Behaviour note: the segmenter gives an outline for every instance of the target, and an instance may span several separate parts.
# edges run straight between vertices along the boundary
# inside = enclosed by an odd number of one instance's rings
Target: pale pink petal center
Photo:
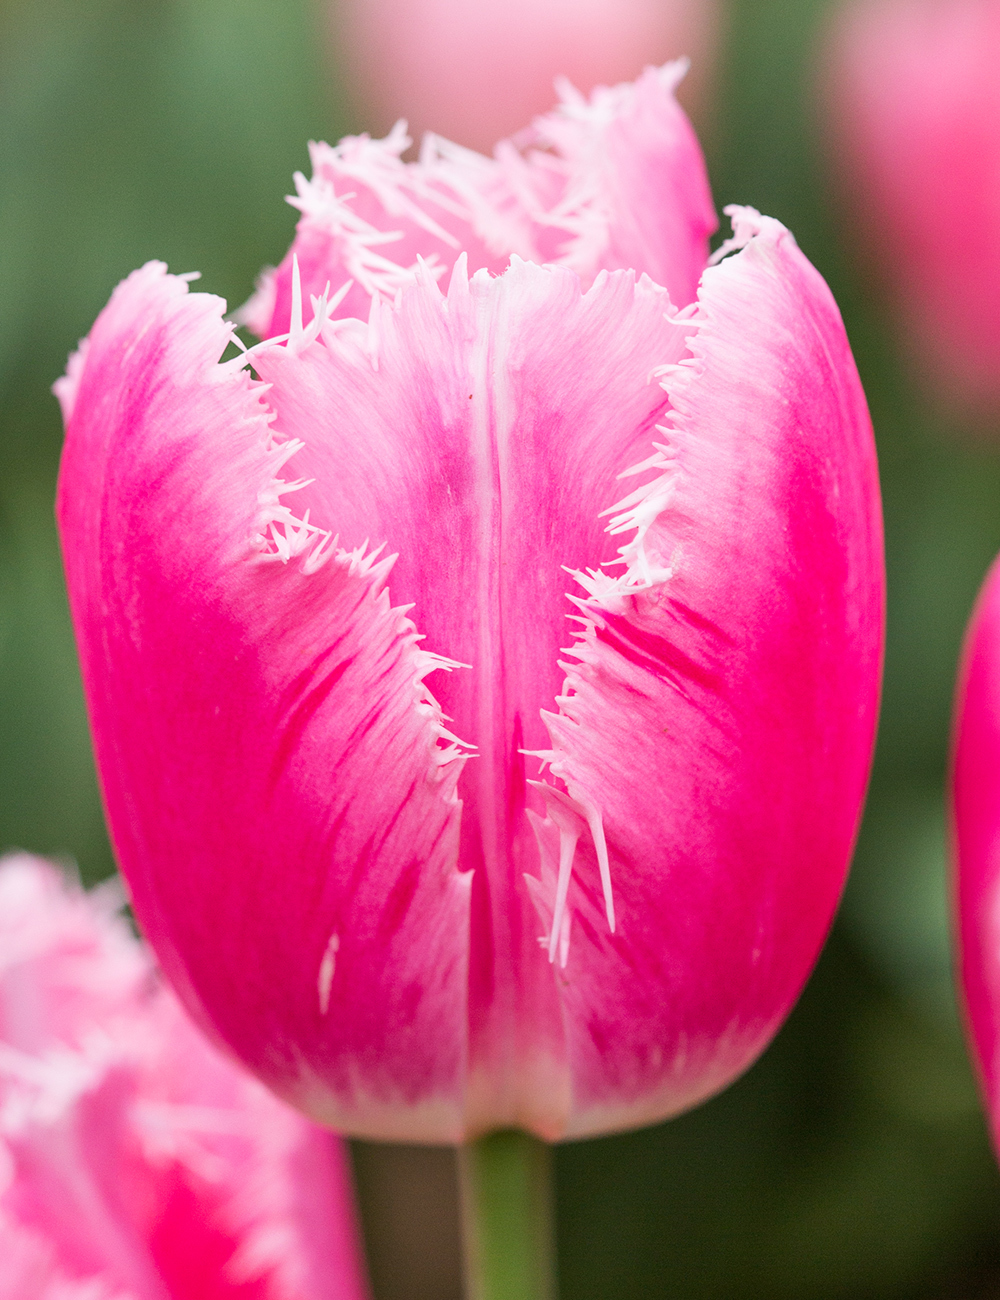
[[[297,506],[349,548],[366,542],[398,554],[390,580],[393,602],[416,605],[412,614],[430,649],[466,666],[435,677],[433,688],[454,733],[475,750],[459,781],[462,812],[461,867],[473,873],[471,1008],[474,1058],[490,1081],[490,1106],[516,1107],[526,1084],[523,1065],[544,1049],[558,1057],[561,1034],[548,966],[548,930],[522,879],[539,874],[539,848],[525,812],[530,803],[543,816],[547,800],[525,784],[539,775],[539,762],[523,752],[549,748],[541,710],[554,708],[565,673],[559,661],[572,638],[572,573],[616,560],[619,544],[600,513],[622,494],[617,475],[648,454],[666,410],[665,395],[652,372],[684,353],[686,326],[672,323],[667,294],[624,271],[601,277],[586,295],[571,272],[517,262],[498,280],[480,272],[468,283],[459,267],[446,299],[430,279],[376,314],[364,335],[356,325],[334,326],[312,345],[266,348],[255,357],[281,432],[308,441],[293,463],[297,474],[311,481],[298,492]],[[540,909],[559,922],[551,898]]]

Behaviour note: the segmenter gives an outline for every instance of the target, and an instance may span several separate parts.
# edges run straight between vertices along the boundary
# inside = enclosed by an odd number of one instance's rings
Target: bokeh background
[[[933,406],[907,361],[871,260],[858,255],[850,192],[828,139],[821,91],[830,0],[729,0],[719,14],[717,58],[695,104],[718,203],[747,202],[783,220],[832,285],[843,311],[873,412],[883,473],[890,599],[884,710],[869,806],[845,903],[818,968],[789,1022],[762,1060],[728,1092],[683,1119],[640,1133],[561,1147],[555,1154],[562,1300],[668,1297],[686,1300],[967,1300],[1000,1294],[1000,1184],[965,1055],[950,981],[944,788],[950,705],[961,634],[978,585],[1000,542],[1000,429],[963,430]],[[0,0],[0,843],[77,861],[87,882],[114,869],[99,806],[51,510],[62,430],[49,386],[119,279],[151,256],[203,274],[203,287],[240,304],[262,264],[279,260],[291,237],[295,213],[281,201],[295,169],[307,167],[306,142],[377,126],[365,69],[334,16],[306,0]],[[460,1292],[452,1154],[353,1144],[376,1300],[453,1300]]]

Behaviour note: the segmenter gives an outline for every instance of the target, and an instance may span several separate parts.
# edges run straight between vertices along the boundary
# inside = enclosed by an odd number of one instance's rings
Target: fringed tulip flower
[[[995,562],[980,594],[966,638],[957,696],[953,774],[953,827],[957,862],[954,885],[959,949],[959,972],[967,1029],[995,1142],[1000,1152],[1000,896],[1000,564]]]
[[[68,885],[55,868],[25,854],[0,860],[0,1294],[7,1300],[361,1300],[367,1293],[360,1270],[350,1190],[341,1145],[274,1099],[254,1079],[219,1055],[192,1025],[123,920],[114,914],[120,901],[105,885],[90,895]]]
[[[876,470],[867,410],[839,316],[826,286],[779,223],[740,208],[723,260],[704,270],[711,215],[701,157],[672,96],[675,68],[584,100],[574,97],[534,128],[535,147],[501,146],[492,161],[431,140],[419,164],[401,164],[399,138],[316,147],[292,258],[267,278],[246,316],[270,338],[244,357],[219,361],[232,337],[222,303],[151,263],[120,285],[58,388],[68,426],[57,509],[109,822],[141,923],[189,1007],[270,1086],[313,1116],[356,1134],[438,1142],[514,1125],[551,1139],[636,1126],[683,1110],[726,1084],[761,1052],[794,1001],[829,926],[851,851],[870,762],[880,661],[883,569]]]
[[[684,83],[687,104],[702,102],[704,76],[710,73],[720,7],[717,0],[478,0],[473,5],[459,0],[337,0],[327,6],[334,58],[355,87],[355,95],[381,130],[404,116],[418,135],[431,128],[471,148],[490,150],[496,140],[513,132],[550,106],[554,80],[561,75],[584,89],[634,78],[647,62],[689,56],[697,77]]]
[[[836,148],[846,191],[860,229],[877,258],[877,267],[896,293],[926,385],[956,410],[978,419],[1000,410],[1000,0],[860,0],[841,13],[833,47],[831,86]]]

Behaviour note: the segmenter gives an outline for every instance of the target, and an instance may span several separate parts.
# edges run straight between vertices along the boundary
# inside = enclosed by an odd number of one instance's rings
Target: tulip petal
[[[864,793],[876,718],[883,600],[877,478],[869,419],[840,319],[826,286],[778,223],[735,209],[738,252],[704,275],[689,359],[662,373],[672,409],[656,476],[622,505],[618,527],[636,528],[625,575],[583,574],[582,633],[570,652],[558,714],[548,716],[551,768],[580,806],[600,812],[609,852],[618,926],[609,934],[584,839],[568,967],[562,995],[574,1092],[570,1135],[636,1124],[684,1109],[729,1081],[753,1059],[781,1023],[814,961],[842,887]]]
[[[296,458],[296,470],[308,481],[299,494],[312,519],[353,547],[368,539],[400,553],[392,576],[393,597],[410,605],[431,649],[471,666],[440,683],[439,696],[456,732],[477,749],[462,777],[461,867],[473,875],[469,1126],[484,1122],[524,1123],[552,1137],[564,1129],[568,1093],[563,1030],[552,970],[539,943],[536,907],[523,881],[538,870],[539,850],[525,812],[531,799],[540,814],[559,792],[529,796],[523,750],[539,749],[547,740],[540,711],[554,703],[562,675],[557,661],[569,634],[566,567],[614,560],[617,542],[606,534],[600,514],[621,469],[646,453],[666,399],[650,372],[683,356],[689,325],[674,323],[665,291],[626,272],[605,273],[584,295],[576,276],[564,268],[542,268],[516,260],[500,279],[456,269],[446,298],[430,276],[401,294],[395,306],[376,308],[366,331],[353,322],[336,322],[309,342],[307,333],[254,353],[279,425],[289,436],[310,440]],[[559,927],[562,903],[550,908]]]
[[[428,137],[419,162],[406,164],[400,156],[411,143],[401,122],[384,140],[350,136],[332,147],[324,143],[310,145],[313,177],[295,176],[297,195],[289,201],[302,212],[293,245],[277,270],[266,272],[254,297],[241,309],[240,318],[261,338],[286,333],[290,327],[293,262],[297,260],[308,307],[309,299],[350,284],[338,315],[366,318],[373,295],[392,297],[398,288],[412,282],[420,260],[438,275],[449,269],[464,249],[475,264],[499,272],[513,250],[530,257],[533,247],[528,222],[510,201],[494,204],[488,194],[498,183],[497,163],[478,154]]]
[[[563,82],[561,104],[514,140],[500,143],[493,160],[434,136],[425,137],[419,162],[407,164],[400,157],[410,143],[402,122],[383,141],[351,136],[335,146],[311,145],[312,179],[296,176],[297,196],[290,200],[302,213],[292,247],[278,269],[267,273],[239,318],[263,338],[286,333],[291,326],[293,263],[297,260],[306,302],[349,284],[336,315],[366,318],[373,295],[391,295],[413,279],[421,263],[436,277],[450,271],[462,251],[471,270],[502,271],[511,256],[570,267],[588,287],[600,270],[634,268],[667,288],[677,306],[692,302],[707,255],[707,240],[717,225],[701,151],[689,121],[673,95],[687,65],[680,61],[647,71],[633,84],[598,88],[588,99]]]
[[[551,228],[548,240],[539,238],[541,258],[572,267],[588,285],[600,269],[633,268],[667,288],[675,305],[683,307],[694,300],[708,253],[707,241],[718,225],[698,140],[674,93],[688,66],[684,59],[648,69],[633,83],[597,88],[588,100],[565,81],[560,86],[562,102],[557,110],[536,120],[530,136],[540,149],[528,151],[526,161],[535,175],[553,172],[551,155],[563,161],[562,175],[539,225]],[[539,197],[545,191],[534,181]]]
[[[231,335],[220,299],[187,293],[187,285],[152,263],[120,286],[92,332],[68,431],[57,506],[109,823],[142,923],[190,1008],[274,1089],[329,1123],[391,1134],[393,1118],[405,1110],[409,1128],[441,1141],[457,1136],[465,1056],[468,882],[454,870],[460,809],[453,790],[462,762],[422,681],[441,662],[421,650],[412,623],[390,604],[383,585],[391,562],[340,549],[281,504],[280,467],[296,449],[273,432],[262,386],[234,363],[216,364]]]
[[[953,793],[958,869],[956,875],[959,964],[968,1031],[995,1146],[1000,1147],[1000,979],[1000,825],[997,773],[1000,767],[1000,637],[996,634],[1000,617],[1000,567],[995,561],[981,592],[967,633],[957,695]]]

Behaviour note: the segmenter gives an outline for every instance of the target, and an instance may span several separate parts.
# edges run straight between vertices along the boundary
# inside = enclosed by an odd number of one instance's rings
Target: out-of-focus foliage
[[[282,201],[294,169],[305,165],[307,138],[339,131],[334,88],[325,84],[318,42],[302,6],[245,0],[1,0],[0,16],[0,536],[0,843],[76,857],[87,880],[112,869],[96,793],[52,519],[52,499],[62,425],[48,387],[120,278],[147,259],[160,257],[176,270],[202,270],[206,286],[237,304],[247,297],[262,261],[279,256],[291,237],[295,214]]]
[[[979,582],[1000,542],[1000,445],[973,444],[934,420],[902,366],[890,315],[864,280],[828,179],[818,79],[829,0],[731,0],[711,121],[705,130],[717,200],[753,204],[787,222],[840,300],[872,407],[882,460],[890,588],[885,706],[869,810],[840,922],[799,1008],[764,1059],[730,1091],[689,1116],[643,1133],[566,1146],[557,1155],[562,1300],[725,1297],[729,1300],[971,1300],[1000,1291],[1000,1186],[962,1045],[949,982],[943,784],[952,683],[961,632]],[[285,252],[295,215],[281,200],[312,136],[332,137],[364,126],[363,106],[346,107],[331,73],[351,52],[321,50],[326,20],[299,0],[0,0],[0,844],[75,857],[90,880],[112,869],[92,769],[51,517],[61,426],[49,386],[119,278],[149,257],[204,274],[204,286],[237,304],[248,295],[258,268]],[[457,1295],[458,1270],[429,1249],[436,1235],[454,1250],[454,1224],[440,1158],[419,1156],[358,1148],[358,1169],[379,1298]],[[384,1179],[402,1171],[408,1194],[389,1196]],[[413,1244],[409,1263],[390,1242],[394,1231]]]

